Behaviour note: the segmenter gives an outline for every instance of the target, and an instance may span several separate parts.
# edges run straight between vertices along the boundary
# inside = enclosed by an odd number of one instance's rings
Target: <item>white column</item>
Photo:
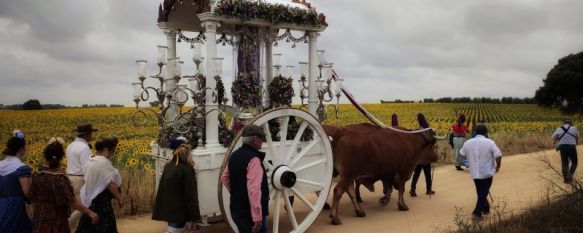
[[[217,57],[217,45],[216,41],[217,35],[217,29],[220,25],[220,22],[209,21],[201,23],[205,29],[206,43],[205,41],[206,49],[206,87],[211,89],[206,89],[206,98],[205,109],[207,113],[206,118],[206,143],[205,148],[214,148],[221,147],[218,138],[218,104],[213,102],[212,93],[216,88],[216,82],[214,78],[215,74],[215,63],[213,59]]]
[[[308,91],[309,89],[308,96],[308,107],[310,113],[317,117],[318,100],[317,91],[317,86],[316,81],[319,74],[318,67],[317,68],[318,63],[317,50],[317,37],[320,35],[316,32],[310,32],[309,37],[309,55],[308,66],[309,71],[308,84],[309,84]]]
[[[176,41],[177,31],[173,29],[165,29],[164,33],[167,39],[167,62],[176,57]],[[174,72],[174,67],[168,62],[166,68],[166,77],[164,77],[165,81],[165,92],[176,88],[176,83],[172,76],[173,76]],[[172,121],[178,112],[178,106],[174,103],[171,102],[166,114],[166,121]]]
[[[265,67],[266,65],[265,72],[265,89],[267,90],[273,78],[273,42],[270,38],[265,41]],[[268,92],[266,91],[265,97],[267,105],[268,107],[270,103],[269,96]],[[268,32],[271,34],[271,31]]]

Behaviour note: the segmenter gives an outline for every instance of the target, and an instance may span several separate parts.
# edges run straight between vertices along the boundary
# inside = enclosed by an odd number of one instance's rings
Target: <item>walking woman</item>
[[[21,162],[22,157],[26,154],[26,145],[24,135],[21,131],[16,132],[7,142],[3,154],[6,158],[0,161],[0,232],[5,233],[28,233],[32,232],[32,223],[28,217],[26,211],[26,203],[29,197],[31,171],[30,167]]]
[[[459,170],[463,170],[461,167],[464,161],[464,156],[460,154],[460,150],[466,140],[466,135],[470,132],[465,124],[466,119],[464,115],[462,114],[457,118],[456,123],[452,126],[451,131],[453,135],[453,157],[455,164],[456,169]]]
[[[78,210],[82,213],[87,215],[92,221],[92,223],[97,223],[98,219],[98,215],[84,206],[75,196],[71,183],[66,174],[60,167],[61,161],[65,154],[64,147],[64,139],[52,137],[43,152],[45,162],[38,167],[38,171],[33,174],[31,189],[31,199],[34,210],[33,220],[35,233],[69,233],[70,231],[68,220],[71,208]]]
[[[81,202],[91,210],[99,215],[99,220],[97,224],[93,224],[91,218],[87,215],[82,216],[76,231],[78,233],[118,233],[114,212],[111,201],[113,198],[117,199],[120,207],[123,207],[123,201],[119,189],[121,182],[121,177],[118,170],[114,168],[110,160],[114,156],[118,143],[118,138],[106,138],[95,143],[96,154],[88,160],[85,169],[85,183],[81,189]]]
[[[165,232],[170,233],[179,232],[190,233],[195,231],[197,227],[195,221],[200,218],[200,214],[198,202],[196,173],[193,167],[194,163],[190,156],[190,148],[185,142],[185,140],[175,139],[171,141],[170,149],[174,149],[174,158],[165,165],[160,181],[153,212],[152,219],[162,221],[168,222],[168,226]]]

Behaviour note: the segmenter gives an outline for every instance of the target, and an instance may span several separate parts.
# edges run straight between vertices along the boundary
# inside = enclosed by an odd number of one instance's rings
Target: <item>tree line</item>
[[[405,100],[397,99],[393,101],[381,100],[380,103],[442,103],[482,103],[503,104],[536,104],[535,99],[530,97],[521,98],[515,97],[504,97],[500,98],[482,97],[442,97],[440,98],[425,98],[421,101]]]
[[[444,97],[435,99],[431,98],[426,98],[421,102],[428,103],[483,103],[504,104],[536,104],[535,99],[531,97],[520,98],[516,97],[504,97],[500,98],[482,97]]]
[[[118,104],[96,104],[94,105],[84,104],[79,107],[77,106],[68,106],[60,104],[41,104],[39,100],[35,99],[30,99],[22,104],[6,105],[0,104],[0,109],[13,110],[31,110],[54,109],[77,108],[94,108],[117,107],[125,107],[124,105]]]

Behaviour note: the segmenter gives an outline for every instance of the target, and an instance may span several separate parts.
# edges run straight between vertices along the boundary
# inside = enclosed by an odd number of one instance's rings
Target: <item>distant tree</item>
[[[149,103],[151,107],[158,107],[160,104],[160,102],[156,100],[157,101],[149,102]],[[381,101],[382,103],[382,100]]]
[[[583,92],[581,88],[583,87],[583,51],[576,54],[570,54],[560,59],[556,65],[547,73],[547,78],[543,80],[544,84],[535,93],[535,100],[538,105],[546,107],[559,108],[563,113],[570,114],[574,114],[576,113],[583,114]]]
[[[25,110],[38,110],[42,109],[42,105],[41,105],[39,100],[33,99],[31,99],[22,104],[22,109]]]
[[[88,104],[84,104],[80,107],[84,108],[88,108],[89,107]]]
[[[110,104],[109,107],[124,107],[124,105],[118,104]]]

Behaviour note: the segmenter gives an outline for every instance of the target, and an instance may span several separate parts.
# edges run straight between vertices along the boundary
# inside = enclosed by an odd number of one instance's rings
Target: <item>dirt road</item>
[[[386,207],[380,207],[377,203],[381,188],[379,183],[376,187],[377,193],[371,193],[363,189],[363,207],[367,213],[367,217],[361,218],[355,217],[353,208],[346,195],[342,199],[340,207],[340,215],[343,225],[337,226],[329,224],[328,211],[322,211],[316,221],[308,231],[322,233],[359,232],[363,233],[392,232],[435,232],[452,227],[457,210],[461,208],[461,213],[467,217],[473,209],[476,199],[475,187],[468,171],[457,171],[451,166],[436,168],[434,176],[434,189],[437,193],[431,197],[425,195],[425,182],[422,176],[417,186],[418,197],[412,198],[407,193],[405,200],[411,211],[402,212],[397,210],[396,201],[396,192],[393,192],[390,204]],[[560,177],[554,177],[549,169],[536,158],[547,155],[560,170],[560,158],[557,152],[551,150],[535,153],[503,157],[501,171],[495,176],[491,191],[494,201],[493,205],[505,206],[506,210],[517,213],[546,195],[549,183],[540,177],[551,177],[561,183]],[[142,233],[157,233],[164,232],[166,224],[162,222],[151,221],[149,216],[139,216],[118,220],[118,228],[121,233],[137,232]],[[224,223],[217,223],[204,228],[199,232],[232,232]],[[583,177],[583,169],[579,168],[577,174],[578,179]],[[579,155],[583,154],[583,146],[578,146]]]

